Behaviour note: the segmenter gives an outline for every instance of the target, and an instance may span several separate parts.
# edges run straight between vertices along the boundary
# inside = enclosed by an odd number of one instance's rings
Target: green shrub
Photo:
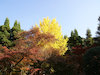
[[[83,62],[84,60],[83,64],[84,62],[83,67],[86,74],[87,75],[100,75],[100,46],[96,47],[95,47],[88,50],[83,57]]]

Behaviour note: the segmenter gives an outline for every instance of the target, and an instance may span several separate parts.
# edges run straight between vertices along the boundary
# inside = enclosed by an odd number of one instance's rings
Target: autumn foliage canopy
[[[47,17],[48,18],[44,18],[43,21],[40,21],[40,25],[35,25],[31,30],[22,32],[23,33],[17,34],[21,37],[20,38],[14,41],[15,45],[15,46],[9,49],[6,47],[2,47],[2,52],[0,54],[0,58],[1,62],[0,63],[1,63],[3,67],[0,68],[3,70],[6,68],[9,72],[14,69],[21,70],[26,69],[24,68],[28,69],[29,68],[28,66],[33,64],[33,63],[38,61],[36,60],[42,61],[47,59],[52,55],[54,54],[59,55],[64,55],[64,54],[67,50],[67,44],[68,38],[63,38],[63,36],[61,32],[61,28],[58,23],[57,21],[56,23],[56,19],[51,20]],[[5,60],[9,61],[9,67],[7,68],[7,64]],[[4,63],[5,61],[5,65],[4,67]]]

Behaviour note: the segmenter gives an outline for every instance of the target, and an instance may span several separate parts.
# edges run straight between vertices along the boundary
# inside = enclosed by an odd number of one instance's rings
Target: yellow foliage
[[[62,55],[66,52],[67,48],[67,44],[68,38],[64,39],[61,31],[61,25],[60,27],[57,21],[56,23],[56,19],[53,19],[52,21],[47,17],[48,18],[44,18],[43,21],[40,21],[39,29],[41,33],[48,34],[50,34],[54,36],[55,37],[55,41],[53,41],[49,42],[44,45],[44,50],[47,50],[49,48],[55,48],[53,49],[58,50],[60,55]],[[41,42],[37,43],[40,44],[44,44]],[[37,24],[36,27],[38,27]],[[44,39],[44,41],[45,41],[45,40]]]

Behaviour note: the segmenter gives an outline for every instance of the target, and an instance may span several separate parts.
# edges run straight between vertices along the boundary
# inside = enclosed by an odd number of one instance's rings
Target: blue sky
[[[8,17],[10,20],[10,26],[12,27],[14,23],[15,20],[18,20],[21,24],[21,28],[25,30],[29,30],[33,25],[34,27],[35,23],[39,24],[39,21],[43,19],[43,18],[48,16],[51,19],[56,18],[56,19],[58,22],[62,27],[62,31],[63,35],[65,35],[70,36],[71,30],[77,29],[80,36],[85,37],[86,31],[88,28],[90,29],[93,36],[97,35],[95,34],[97,29],[98,24],[98,20],[97,20],[100,15],[100,0],[0,0],[0,25],[3,25],[4,22],[6,17]]]

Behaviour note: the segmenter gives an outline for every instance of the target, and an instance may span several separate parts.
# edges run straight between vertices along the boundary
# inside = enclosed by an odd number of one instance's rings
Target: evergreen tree
[[[96,46],[96,47],[91,48],[87,50],[87,51],[83,56],[83,69],[85,73],[85,75],[100,75],[100,46]]]
[[[67,35],[64,35],[64,39],[68,38]]]
[[[92,36],[90,29],[87,29],[86,36],[86,41],[85,39],[86,46],[91,46],[93,44],[93,40],[91,36]]]
[[[15,20],[14,25],[15,26],[17,26],[18,22],[17,24],[17,20]]]
[[[92,34],[91,36],[91,32],[90,29],[87,29],[86,36],[87,40],[89,38],[91,38]]]
[[[77,30],[75,28],[74,33],[72,30],[71,33],[71,37],[69,37],[68,45],[70,48],[78,45],[82,45],[82,39],[78,34]]]
[[[14,23],[14,25],[11,30],[11,40],[13,41],[19,39],[19,37],[18,33],[22,32],[21,31],[20,23],[17,22],[17,19]]]
[[[78,36],[78,32],[75,28],[74,30],[74,34],[77,38]]]
[[[4,29],[6,29],[8,32],[10,29],[10,25],[9,27],[10,23],[8,18],[7,17],[4,23],[4,27],[3,25]]]
[[[2,45],[7,47],[11,46],[12,42],[11,44],[10,37],[10,26],[9,25],[10,23],[8,18],[7,17],[4,23],[4,25],[0,26],[0,44],[2,44]]]
[[[99,25],[97,29],[97,33],[96,31],[98,37],[100,37],[100,17],[98,18],[99,24],[97,25]]]
[[[11,30],[9,25],[10,25],[9,19],[7,18],[6,18],[3,26],[2,24],[0,27],[0,44],[3,46],[5,46],[9,48],[10,47],[14,46],[14,41],[18,39],[19,39],[19,37],[18,33],[22,31],[21,30],[20,23],[16,22],[18,21],[16,20],[13,27],[12,28]]]
[[[100,16],[98,19],[99,22],[96,34],[98,35],[94,38],[94,43],[99,44],[100,44]]]
[[[74,36],[74,32],[72,30],[71,33],[71,37]]]

